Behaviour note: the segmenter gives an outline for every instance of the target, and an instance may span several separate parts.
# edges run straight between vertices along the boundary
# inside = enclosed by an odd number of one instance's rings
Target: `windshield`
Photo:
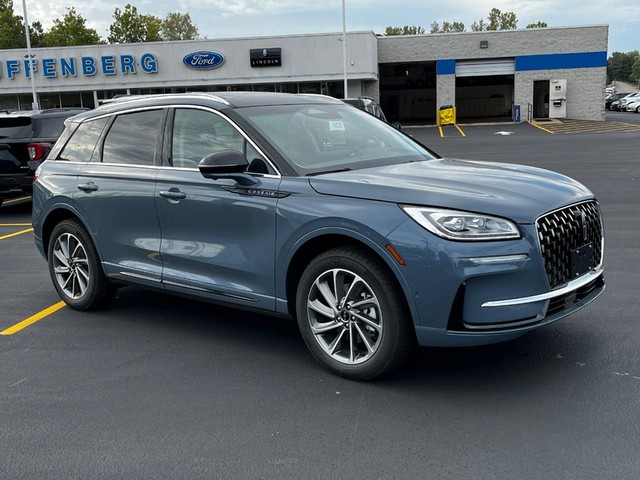
[[[394,128],[372,116],[349,105],[319,104],[315,105],[283,105],[240,108],[235,110],[260,131],[300,175],[313,175],[339,170],[348,170],[426,160],[434,158],[430,152]]]

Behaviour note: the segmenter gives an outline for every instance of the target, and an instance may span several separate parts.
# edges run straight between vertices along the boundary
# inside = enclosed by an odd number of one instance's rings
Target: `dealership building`
[[[243,90],[325,94],[343,98],[345,62],[349,97],[368,96],[377,99],[390,120],[418,124],[434,124],[440,107],[455,106],[459,122],[491,119],[523,121],[532,118],[562,118],[604,120],[604,95],[606,80],[608,25],[405,36],[378,36],[373,32],[348,32],[344,62],[342,33],[295,35],[263,37],[32,49],[33,65],[30,69],[25,49],[0,50],[0,110],[30,109],[32,104],[32,80],[41,107],[92,107],[119,94],[146,94],[178,92]]]

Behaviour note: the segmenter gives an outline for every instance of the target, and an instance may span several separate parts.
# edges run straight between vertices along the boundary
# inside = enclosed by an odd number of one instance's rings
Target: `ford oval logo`
[[[199,51],[185,55],[182,62],[189,68],[203,70],[217,68],[223,64],[225,59],[223,55],[220,53],[212,51]]]

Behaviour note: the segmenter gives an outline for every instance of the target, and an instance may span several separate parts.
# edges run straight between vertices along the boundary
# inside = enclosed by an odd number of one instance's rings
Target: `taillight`
[[[43,160],[44,158],[51,148],[52,144],[50,143],[28,143],[27,147],[30,159],[31,160]]]
[[[38,180],[40,175],[41,166],[40,166],[35,170],[34,175],[33,181],[34,185]]]

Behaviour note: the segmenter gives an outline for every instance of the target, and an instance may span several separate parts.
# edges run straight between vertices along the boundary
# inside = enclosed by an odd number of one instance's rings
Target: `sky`
[[[538,21],[544,21],[551,27],[609,24],[609,54],[617,51],[626,52],[640,49],[640,0],[365,0],[345,0],[347,31],[372,31],[382,34],[387,26],[420,25],[428,31],[432,22],[455,21],[463,22],[469,31],[474,20],[485,19],[493,7],[517,13],[519,29]],[[247,37],[315,33],[338,32],[342,30],[342,0],[132,0],[119,3],[106,0],[75,0],[73,4],[77,12],[85,18],[89,27],[95,29],[102,38],[107,39],[115,8],[123,9],[128,2],[134,5],[140,14],[150,14],[163,18],[170,12],[188,13],[198,28],[201,37],[212,39],[235,37]],[[47,30],[56,18],[62,18],[69,4],[68,0],[26,0],[29,23],[40,21]],[[22,15],[22,1],[14,0],[14,8],[17,14]]]

